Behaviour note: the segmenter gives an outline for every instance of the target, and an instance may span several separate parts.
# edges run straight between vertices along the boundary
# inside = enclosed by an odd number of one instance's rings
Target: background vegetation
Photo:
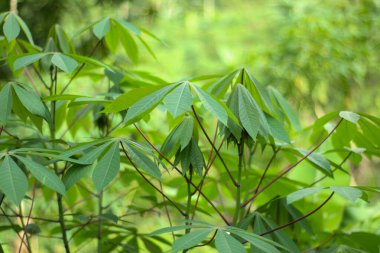
[[[51,29],[57,23],[73,41],[65,50],[58,40],[54,41],[60,52],[90,55],[95,45],[98,45],[91,56],[119,69],[122,75],[113,75],[87,65],[66,92],[70,94],[83,94],[107,100],[117,97],[121,92],[146,85],[177,82],[205,75],[210,79],[198,78],[199,84],[207,88],[216,80],[240,67],[245,67],[266,87],[271,85],[281,92],[299,114],[302,132],[287,125],[287,130],[294,144],[305,149],[313,147],[318,139],[332,129],[334,125],[317,119],[332,112],[347,110],[379,116],[380,104],[379,88],[380,4],[377,0],[345,1],[285,1],[281,0],[253,1],[196,0],[172,1],[168,0],[112,1],[100,0],[72,1],[24,0],[17,3],[18,14],[29,26],[36,45],[47,46],[41,50],[56,50],[48,38],[54,36],[59,28]],[[103,236],[111,241],[103,245],[103,252],[112,249],[133,252],[137,250],[159,252],[156,245],[164,249],[171,248],[165,244],[170,238],[152,239],[146,235],[154,230],[168,226],[163,198],[151,188],[138,186],[146,183],[136,174],[130,174],[125,168],[105,191],[102,202],[104,206],[102,215],[95,216],[99,195],[95,195],[89,174],[68,192],[69,198],[64,199],[65,213],[70,219],[68,231],[76,250],[92,250],[96,248],[97,226],[101,219],[106,225]],[[351,203],[336,196],[307,222],[285,230],[292,236],[297,235],[296,243],[302,249],[331,252],[356,249],[368,252],[378,248],[380,221],[378,195],[368,194],[369,203],[361,200]],[[104,136],[112,132],[113,136],[131,136],[132,141],[145,142],[132,125],[115,130],[120,116],[109,117],[99,113],[107,104],[91,101],[74,104],[59,112],[57,136],[68,143],[91,141],[91,137]],[[342,167],[352,175],[337,170],[335,179],[326,179],[321,186],[365,185],[378,186],[380,181],[378,171],[379,141],[378,122],[372,120],[373,129],[360,125],[364,142],[354,144],[355,148],[368,148],[364,154],[354,154]],[[62,251],[61,244],[52,244],[51,240],[61,240],[57,223],[49,214],[57,214],[53,190],[36,191],[38,203],[33,210],[34,216],[51,218],[52,222],[35,219],[29,229],[30,238],[41,252]],[[143,39],[151,48],[152,53],[137,39],[137,47],[130,51],[110,36],[98,44],[98,37],[91,32],[78,33],[80,29],[107,16],[126,19],[154,34],[159,40],[144,33]],[[254,203],[263,207],[281,189],[283,196],[313,182],[324,174],[309,164],[302,164],[298,169],[291,172],[288,177],[289,182],[283,182]],[[160,145],[179,121],[160,106],[150,118],[138,122],[154,144]],[[205,191],[213,201],[217,201],[232,214],[234,209],[234,194],[222,186],[228,175],[214,173]],[[165,180],[165,192],[176,201],[185,205],[187,193],[180,176]],[[9,222],[3,214],[0,218],[0,240],[5,250],[18,249],[20,242],[9,230]],[[3,59],[0,70],[1,87],[15,78],[6,58],[11,50],[6,38],[2,36],[1,44]],[[336,146],[349,146],[351,139],[340,141],[337,136],[319,151],[332,163],[339,164],[343,157],[339,153],[328,154]],[[4,201],[5,212],[22,231],[20,211],[28,212],[28,206],[17,208],[10,202]],[[296,205],[300,212],[305,213],[325,200],[328,193],[314,195]],[[288,161],[293,162],[298,155],[290,152],[275,161],[270,175],[275,175]],[[221,222],[205,214],[213,211],[202,201],[198,219],[217,225]],[[263,169],[273,153],[266,150],[257,153],[255,169]],[[8,136],[18,136],[20,131],[31,139],[36,137],[35,133],[16,126],[3,138],[1,143],[9,143]],[[238,163],[235,150],[225,147],[222,152],[229,167]],[[211,150],[207,141],[200,133],[200,145],[204,155]],[[49,64],[42,62],[40,67],[44,78],[49,80]],[[70,80],[70,76],[60,75],[60,90]],[[340,133],[340,137],[354,133],[348,124]],[[9,2],[1,1],[0,8],[1,12],[10,10]],[[275,221],[279,225],[289,221],[289,217],[277,217]],[[29,83],[27,76],[18,72],[18,79]],[[215,127],[211,122],[206,128],[213,133]],[[58,106],[66,108],[68,102],[60,101]],[[117,229],[120,237],[112,235],[112,229]],[[173,216],[174,225],[178,223],[179,216]],[[216,167],[222,167],[221,161],[215,160]],[[32,196],[32,182],[27,196]],[[43,87],[34,75],[38,88]],[[293,182],[304,183],[294,187]],[[28,39],[22,33],[20,39]],[[89,127],[95,123],[99,128]],[[204,252],[202,248],[193,251]]]

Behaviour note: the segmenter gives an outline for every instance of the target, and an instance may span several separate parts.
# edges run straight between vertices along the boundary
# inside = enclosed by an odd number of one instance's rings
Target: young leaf
[[[197,86],[193,84],[192,83],[191,87],[194,88],[200,99],[205,108],[220,121],[225,125],[227,125],[228,117],[228,115],[225,109],[221,104],[220,102],[219,102],[210,95]]]
[[[14,204],[19,205],[25,194],[27,190],[28,186],[27,178],[23,172],[10,156],[6,155],[0,166],[0,189]]]
[[[208,229],[191,232],[182,236],[175,240],[173,244],[172,251],[174,253],[194,246],[198,244],[208,237],[208,235],[215,229]]]
[[[286,200],[287,204],[290,204],[306,197],[317,193],[322,190],[326,188],[327,187],[315,187],[311,188],[306,188],[293,192],[286,197]]]
[[[346,186],[339,187],[337,186],[332,186],[329,188],[344,198],[354,203],[357,199],[361,197],[363,193],[360,189]]]
[[[239,85],[235,88],[238,89],[238,98],[239,114],[239,118],[241,122],[242,125],[248,133],[253,140],[256,140],[257,132],[258,134],[260,124],[259,119],[259,112],[258,112],[256,107],[253,105],[252,101],[253,99],[246,88],[242,85],[238,84]]]
[[[20,28],[19,23],[18,23],[16,18],[16,14],[12,13],[10,13],[7,17],[6,21],[4,22],[3,29],[4,34],[8,41],[10,41],[14,40],[18,36],[20,32]]]
[[[341,111],[339,114],[340,117],[352,123],[356,124],[360,118],[360,115],[357,114],[349,111]]]
[[[243,245],[237,240],[233,237],[221,230],[218,230],[215,241],[215,245],[219,253],[246,253],[246,251]]]
[[[164,103],[169,111],[173,116],[174,118],[183,113],[189,110],[191,105],[192,105],[193,99],[192,95],[190,91],[189,85],[186,81],[172,91],[165,97],[164,102]]]
[[[107,34],[110,29],[110,22],[108,16],[97,23],[93,26],[92,30],[96,37],[100,40]]]
[[[21,68],[25,67],[35,62],[48,55],[50,53],[38,53],[36,54],[31,54],[25,55],[17,59],[16,60],[14,63],[14,69],[17,70]]]
[[[99,193],[106,185],[108,185],[118,173],[120,166],[120,158],[119,143],[115,142],[99,160],[93,172],[92,177],[96,189]]]
[[[161,180],[161,173],[157,165],[153,162],[143,153],[139,150],[135,148],[127,142],[123,142],[126,150],[129,156],[133,162],[134,163],[145,172],[159,180]]]
[[[17,159],[22,162],[25,166],[39,182],[62,195],[65,195],[66,189],[60,178],[52,171],[30,159],[25,158],[20,156],[16,156]]]
[[[6,84],[0,92],[0,101],[3,101],[0,103],[2,103],[0,107],[0,121],[3,125],[7,121],[12,109],[12,95],[11,88],[9,84]]]
[[[191,142],[190,157],[190,162],[193,166],[196,172],[199,176],[202,176],[202,171],[205,164],[205,162],[202,153],[194,139],[193,138]]]
[[[14,85],[12,86],[17,95],[17,96],[22,104],[24,106],[26,110],[35,115],[37,115],[46,119],[48,119],[47,112],[45,107],[39,96],[33,92],[29,91],[18,85]]]
[[[129,108],[126,116],[125,119],[126,124],[128,124],[132,123],[138,119],[139,118],[144,116],[156,107],[162,100],[173,88],[177,86],[177,84],[173,84],[164,87],[144,97],[135,103]]]
[[[63,177],[62,180],[67,190],[71,188],[74,185],[83,177],[89,172],[92,166],[93,165],[82,166],[84,165],[73,165],[73,166],[69,168]]]
[[[77,61],[68,56],[64,55],[60,53],[55,53],[51,59],[51,62],[60,69],[65,72],[69,74],[70,74],[76,69],[78,65]]]

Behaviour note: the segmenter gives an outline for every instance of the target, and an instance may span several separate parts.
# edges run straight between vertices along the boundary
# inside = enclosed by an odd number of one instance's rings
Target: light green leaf
[[[11,88],[9,84],[6,84],[2,89],[0,92],[0,99],[1,103],[0,110],[0,121],[3,125],[7,121],[12,109],[12,93]]]
[[[74,54],[65,54],[69,57],[70,57],[75,60],[81,63],[88,64],[104,68],[108,70],[108,71],[115,72],[112,68],[112,67],[97,60],[93,58],[80,55]]]
[[[283,141],[287,143],[290,143],[290,140],[286,131],[283,124],[274,118],[268,115],[266,115],[266,116],[270,131],[273,137],[279,140]]]
[[[14,63],[14,69],[17,70],[21,68],[25,67],[39,60],[49,54],[50,53],[39,53],[35,54],[31,54],[25,55],[17,59]]]
[[[128,155],[132,161],[136,166],[155,178],[159,180],[161,180],[161,173],[157,165],[152,161],[142,152],[134,147],[130,144],[126,142],[123,142]]]
[[[210,95],[197,86],[191,83],[191,87],[193,87],[198,95],[202,103],[207,110],[226,126],[227,126],[228,119],[228,115],[225,109],[218,100],[211,95]]]
[[[52,171],[48,169],[44,166],[33,161],[33,160],[25,158],[20,156],[16,156],[17,159],[22,162],[25,166],[39,182],[62,195],[65,195],[66,190],[65,186],[59,177]]]
[[[100,157],[104,150],[112,144],[112,142],[107,142],[97,147],[92,150],[85,153],[85,154],[78,160],[84,164],[91,164],[99,157]]]
[[[134,24],[120,18],[115,18],[114,20],[118,22],[122,27],[136,34],[136,35],[140,35],[141,33],[140,29],[134,25]]]
[[[38,95],[31,91],[27,90],[22,87],[18,85],[14,85],[12,86],[17,95],[17,96],[22,104],[25,108],[26,110],[35,115],[37,115],[46,119],[48,119],[47,115],[48,113],[41,99]]]
[[[96,190],[99,192],[107,185],[112,181],[117,174],[120,168],[120,156],[119,143],[115,142],[99,160],[93,172],[92,177]]]
[[[34,42],[32,36],[32,35],[28,27],[25,22],[24,22],[22,18],[21,18],[17,15],[15,15],[15,19],[16,18],[18,23],[23,31],[29,42],[34,46]]]
[[[23,172],[15,162],[7,155],[2,162],[0,166],[0,189],[14,204],[19,205],[24,196],[26,192],[28,187],[28,183],[27,178]]]
[[[127,29],[126,29],[122,26],[120,26],[118,30],[120,31],[119,38],[124,49],[129,57],[132,61],[133,63],[137,64],[139,55],[139,50],[137,45],[135,41]]]
[[[192,95],[190,91],[189,84],[185,82],[183,83],[168,94],[163,101],[169,111],[173,116],[174,118],[183,113],[188,111],[192,105],[193,99]]]
[[[293,192],[286,197],[286,200],[287,204],[290,204],[306,197],[317,193],[322,190],[326,188],[327,187],[315,187],[311,188],[306,188]]]
[[[219,253],[246,253],[246,251],[243,245],[237,240],[228,234],[221,230],[218,230],[215,241],[215,245]]]
[[[139,100],[131,106],[128,110],[125,120],[126,124],[130,124],[134,122],[139,118],[144,116],[156,107],[162,100],[173,88],[177,86],[177,84],[173,84],[164,87],[146,96]]]
[[[97,23],[93,26],[92,30],[95,35],[99,40],[103,38],[108,32],[109,31],[111,26],[110,27],[110,22],[108,16]]]
[[[43,97],[43,101],[52,101],[69,100],[73,100],[77,98],[84,97],[86,96],[80,95],[63,94],[61,95],[55,95]]]
[[[346,186],[339,187],[337,186],[331,186],[330,189],[338,194],[344,198],[354,203],[357,199],[361,197],[363,193],[360,189]]]
[[[206,230],[202,230],[191,232],[182,236],[175,240],[173,244],[172,251],[170,251],[174,253],[194,246],[198,244],[208,237],[208,235],[215,229],[204,229]]]
[[[4,34],[8,41],[11,41],[15,39],[19,35],[20,31],[20,27],[18,22],[17,21],[16,14],[12,13],[10,13],[7,17],[6,21],[4,22],[3,29]]]
[[[93,165],[82,166],[84,165],[73,165],[73,166],[69,168],[63,177],[62,180],[67,190],[69,189],[78,182],[83,177],[89,172],[92,166]]]
[[[360,115],[357,114],[353,112],[347,111],[341,111],[339,114],[340,117],[352,123],[356,124],[360,118]]]
[[[253,140],[256,140],[256,137],[258,133],[260,124],[259,117],[259,113],[257,109],[252,102],[253,98],[252,97],[244,86],[240,84],[238,84],[236,88],[238,92],[239,119],[242,125],[248,133]]]
[[[69,74],[70,74],[76,69],[78,65],[77,61],[70,57],[62,54],[60,53],[55,53],[51,59],[51,62],[60,69],[65,72]]]

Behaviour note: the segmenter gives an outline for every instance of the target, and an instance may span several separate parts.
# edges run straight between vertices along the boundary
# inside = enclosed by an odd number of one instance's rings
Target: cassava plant
[[[132,69],[131,64],[138,64],[139,52],[142,47],[155,58],[147,38],[158,39],[148,31],[120,18],[103,18],[87,26],[71,37],[58,25],[52,26],[45,45],[35,45],[27,25],[16,13],[7,12],[0,15],[4,36],[0,39],[3,67],[11,74],[9,80],[3,80],[0,87],[0,252],[138,252],[211,252],[232,253],[249,252],[375,252],[378,236],[370,229],[358,231],[356,221],[344,218],[349,201],[363,203],[373,198],[372,192],[380,192],[377,186],[361,186],[353,184],[349,164],[358,165],[362,158],[373,159],[380,156],[380,118],[365,114],[346,111],[328,113],[308,127],[303,128],[296,113],[275,87],[261,85],[245,67],[219,77],[203,76],[175,82],[168,82],[152,74]],[[82,36],[94,36],[95,41],[92,52],[77,52]],[[363,235],[369,243],[361,243]]]

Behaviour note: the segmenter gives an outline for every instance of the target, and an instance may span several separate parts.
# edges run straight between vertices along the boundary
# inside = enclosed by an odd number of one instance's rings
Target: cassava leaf
[[[225,232],[221,230],[218,230],[215,241],[215,245],[219,253],[246,253],[246,251],[241,243],[233,237]]]
[[[189,84],[186,82],[184,82],[168,94],[163,101],[167,108],[170,113],[175,117],[189,110],[192,104],[193,100],[193,99],[192,95],[190,91]]]
[[[76,69],[78,65],[77,61],[70,57],[60,53],[54,53],[53,57],[51,58],[51,62],[60,69],[69,74],[70,74]]]
[[[201,242],[208,237],[208,235],[215,229],[204,229],[206,230],[202,230],[191,232],[182,236],[175,240],[173,244],[172,251],[174,253],[194,246]]]

